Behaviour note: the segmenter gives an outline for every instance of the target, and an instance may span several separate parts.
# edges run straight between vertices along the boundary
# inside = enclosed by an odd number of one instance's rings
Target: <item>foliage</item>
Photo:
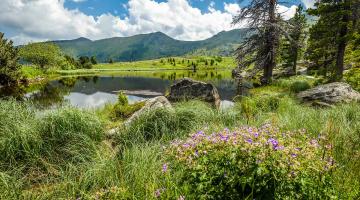
[[[358,91],[360,91],[360,68],[354,68],[350,69],[345,75],[345,79],[347,83],[348,82],[352,87]]]
[[[324,75],[327,75],[327,72],[331,72],[331,76],[332,80],[339,80],[343,77],[345,53],[347,47],[354,38],[358,25],[357,21],[359,20],[359,2],[356,0],[345,0],[339,1],[329,0],[323,0],[315,4],[316,8],[307,10],[309,14],[320,17],[318,21],[310,30],[310,37],[309,42],[308,57],[314,64],[316,69],[323,68],[324,70]]]
[[[300,59],[303,51],[305,39],[306,18],[302,5],[299,5],[296,10],[296,12],[294,16],[289,20],[290,30],[287,36],[283,41],[282,47],[281,50],[281,56],[284,62],[285,67],[290,68],[291,68],[295,75],[296,73],[297,61]]]
[[[91,69],[93,66],[93,60],[90,60],[92,59],[86,56],[80,56],[78,60],[78,64],[79,68]]]
[[[20,48],[20,57],[25,61],[33,64],[43,69],[49,68],[50,66],[59,64],[59,61],[60,63],[62,57],[60,48],[55,44],[53,43],[48,42],[44,43],[31,43]]]
[[[128,99],[125,93],[123,92],[119,92],[118,97],[118,101],[117,103],[122,106],[127,106],[129,104]]]
[[[208,135],[200,131],[183,140],[175,140],[165,152],[169,158],[169,167],[180,164],[182,168],[181,184],[192,187],[186,187],[189,199],[250,199],[306,199],[333,198],[336,193],[331,178],[331,171],[334,167],[334,161],[331,154],[330,147],[325,138],[308,138],[305,130],[282,132],[277,128],[267,124],[259,128],[251,127],[242,127],[231,131],[227,129],[221,132]]]
[[[132,104],[127,104],[123,105],[119,103],[114,106],[113,110],[115,117],[115,118],[120,119],[124,119],[128,118],[137,111],[141,109],[145,104],[144,102],[140,102]]]
[[[19,58],[18,55],[18,49],[13,47],[13,42],[8,40],[4,38],[4,34],[0,32],[0,85],[10,84],[16,82],[16,81],[19,77],[19,72],[20,66],[18,63]]]
[[[303,91],[304,91],[311,88],[310,84],[308,82],[304,81],[296,81],[298,82],[294,82],[290,87],[290,91],[295,92],[293,93],[297,93]]]
[[[258,1],[254,0],[249,2],[249,4],[241,9],[239,13],[234,17],[233,24],[237,24],[245,22],[248,24],[248,35],[249,35],[236,51],[237,61],[240,69],[245,69],[254,65],[254,70],[263,70],[263,76],[261,79],[261,84],[268,84],[271,82],[273,70],[276,66],[276,61],[279,44],[280,35],[282,34],[281,30],[283,25],[283,21],[281,18],[279,13],[277,13],[276,8],[278,4],[278,0],[268,1],[264,0]]]

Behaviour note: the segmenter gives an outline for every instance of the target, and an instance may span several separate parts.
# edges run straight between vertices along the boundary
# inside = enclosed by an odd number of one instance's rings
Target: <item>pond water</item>
[[[6,92],[3,90],[0,94],[4,96],[14,95],[18,98],[29,100],[42,107],[48,108],[60,105],[67,104],[82,108],[93,108],[100,107],[108,103],[115,103],[117,100],[117,95],[119,91],[124,91],[127,95],[130,103],[157,96],[164,95],[175,81],[185,77],[189,77],[198,80],[214,84],[217,88],[222,100],[231,100],[236,94],[237,89],[235,82],[231,77],[231,71],[199,71],[195,72],[191,71],[159,71],[157,72],[124,72],[108,74],[101,74],[89,76],[73,76],[61,77],[43,84],[26,88],[17,89],[16,91]]]

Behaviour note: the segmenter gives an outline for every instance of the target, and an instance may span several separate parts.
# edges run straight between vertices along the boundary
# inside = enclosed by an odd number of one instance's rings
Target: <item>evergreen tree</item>
[[[321,43],[327,43],[323,46],[319,46],[320,42],[311,37],[319,37],[311,33],[310,38],[310,42],[314,42],[317,51],[326,51],[326,55],[321,55],[325,63],[323,67],[326,69],[328,68],[328,62],[333,68],[333,74],[332,76],[333,80],[339,80],[343,78],[345,50],[348,44],[354,38],[358,25],[359,13],[359,0],[321,0],[315,4],[316,8],[314,9],[309,9],[309,14],[320,17],[319,18],[318,24],[313,27],[313,32],[321,32],[327,38],[321,39]],[[320,58],[316,58],[311,61],[316,61]]]
[[[4,34],[0,32],[0,85],[6,85],[15,83],[19,76],[19,72],[20,66],[18,63],[19,58],[18,55],[18,49],[13,47],[13,42],[8,40],[4,38]]]
[[[299,5],[293,18],[290,19],[289,22],[290,29],[287,36],[283,38],[285,38],[283,43],[283,47],[281,52],[285,67],[291,67],[292,70],[295,75],[296,73],[297,62],[303,51],[304,44],[305,38],[306,18],[302,5]]]
[[[94,65],[98,64],[97,63],[96,57],[94,56],[93,55],[90,59],[91,63]]]
[[[273,70],[276,65],[276,60],[279,43],[279,38],[281,31],[281,19],[276,10],[278,4],[278,0],[251,0],[247,6],[242,7],[238,15],[233,19],[233,24],[238,24],[246,21],[248,25],[249,35],[236,51],[237,55],[237,60],[239,64],[239,68],[245,68],[249,67],[253,64],[255,64],[255,69],[263,69],[263,76],[261,79],[262,84],[267,84],[271,82]]]

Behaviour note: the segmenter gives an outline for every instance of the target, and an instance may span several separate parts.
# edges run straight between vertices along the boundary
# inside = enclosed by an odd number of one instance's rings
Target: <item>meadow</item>
[[[360,177],[359,171],[360,165],[360,105],[356,103],[337,105],[333,107],[314,107],[300,103],[295,97],[295,93],[318,84],[315,79],[304,76],[297,77],[280,79],[268,86],[251,89],[249,97],[236,98],[235,107],[225,110],[216,110],[205,103],[196,101],[182,102],[174,104],[174,111],[160,109],[144,115],[127,127],[120,128],[116,134],[107,135],[108,125],[113,119],[106,117],[113,111],[109,109],[86,111],[71,107],[62,107],[56,110],[40,111],[29,103],[12,100],[1,100],[0,109],[0,199],[192,199],[196,198],[205,199],[234,198],[239,199],[266,199],[265,194],[272,194],[275,199],[359,199]]]

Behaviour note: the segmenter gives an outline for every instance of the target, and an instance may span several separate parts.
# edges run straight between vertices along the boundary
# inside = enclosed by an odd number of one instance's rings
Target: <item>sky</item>
[[[247,0],[239,4],[237,0],[1,0],[0,7],[0,32],[4,32],[6,37],[11,39],[17,45],[40,41],[73,39],[81,37],[85,37],[94,40],[112,37],[123,37],[160,31],[176,39],[192,41],[206,39],[222,31],[227,31],[236,28],[246,27],[246,23],[235,26],[231,24],[233,16],[245,5]],[[307,8],[312,6],[314,0],[289,0],[288,3],[279,5],[278,11],[286,20],[294,15],[297,5],[302,4]]]

